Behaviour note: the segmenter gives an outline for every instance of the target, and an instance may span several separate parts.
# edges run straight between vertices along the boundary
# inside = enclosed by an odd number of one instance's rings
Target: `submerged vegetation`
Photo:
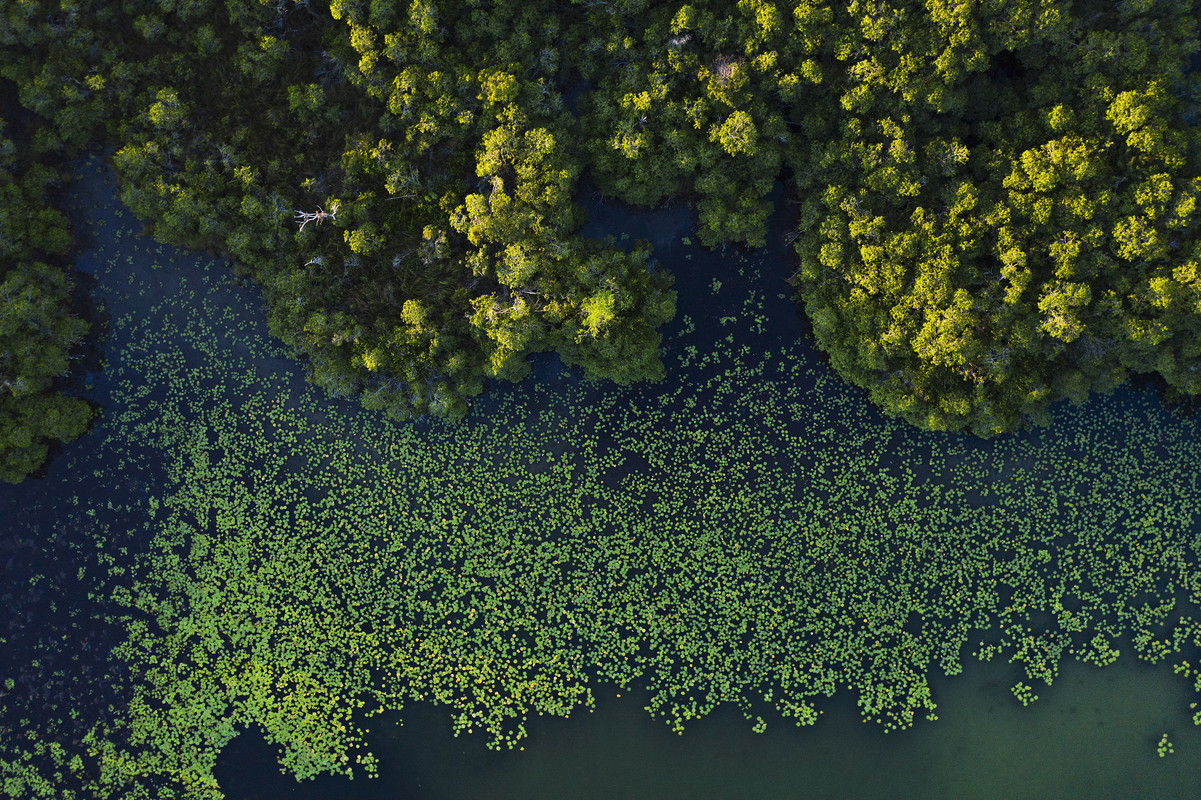
[[[605,686],[646,688],[651,712],[679,730],[723,703],[738,704],[757,731],[778,723],[813,724],[829,694],[850,690],[864,719],[896,731],[938,714],[930,676],[959,673],[968,658],[1005,658],[1019,665],[1014,695],[1030,703],[1068,657],[1103,667],[1124,650],[1193,678],[1201,631],[1193,610],[1201,599],[1197,474],[1201,465],[1201,435],[1196,418],[1173,418],[1146,394],[1065,411],[1056,427],[986,443],[921,434],[879,416],[821,366],[785,357],[793,346],[754,325],[765,305],[753,282],[761,264],[744,258],[720,290],[736,301],[670,333],[683,381],[611,391],[551,367],[536,384],[493,397],[488,410],[463,423],[400,424],[329,401],[291,373],[256,321],[256,310],[214,262],[190,274],[152,270],[171,253],[140,244],[129,265],[112,249],[89,254],[117,317],[102,479],[136,460],[166,463],[153,491],[127,499],[126,516],[150,519],[154,533],[128,574],[110,593],[128,635],[115,652],[131,696],[123,712],[93,729],[76,767],[88,795],[220,797],[211,769],[223,746],[250,726],[260,726],[291,774],[375,773],[362,733],[374,713],[429,699],[448,707],[458,731],[486,732],[497,748],[515,744],[530,716],[581,713]],[[133,236],[110,216],[107,248]]]

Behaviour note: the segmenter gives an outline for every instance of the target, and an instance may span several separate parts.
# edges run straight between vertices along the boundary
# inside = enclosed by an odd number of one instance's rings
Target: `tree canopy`
[[[228,4],[207,0],[27,0],[7,7],[0,65],[27,109],[53,122],[42,138],[73,146],[112,142],[124,200],[162,241],[221,251],[264,288],[272,331],[307,360],[316,383],[401,418],[416,414],[461,417],[489,379],[521,379],[534,352],[553,351],[591,378],[627,381],[661,377],[658,327],[675,313],[671,278],[648,250],[583,239],[576,193],[585,173],[603,193],[642,206],[684,195],[695,203],[700,241],[709,246],[764,244],[773,183],[788,175],[796,207],[797,293],[834,368],[887,412],[926,428],[993,435],[1048,418],[1050,403],[1112,389],[1134,373],[1157,375],[1179,395],[1201,393],[1196,203],[1200,177],[1196,118],[1199,79],[1186,68],[1198,51],[1197,0],[880,2],[710,0],[662,5],[643,0],[499,3],[470,0],[265,0]]]
[[[1183,73],[1189,57],[1197,52],[1196,2],[986,3],[874,4],[870,24],[860,5],[830,7],[831,34],[819,46],[837,101],[793,116],[811,135],[809,160],[796,174],[802,200],[796,247],[802,262],[794,279],[820,344],[842,376],[859,385],[884,409],[925,428],[995,435],[1029,421],[1046,421],[1050,403],[1112,389],[1133,373],[1154,373],[1181,395],[1201,393],[1201,261],[1196,210],[1201,181],[1201,140],[1194,124],[1199,78]]]
[[[5,119],[0,118],[0,480],[17,483],[44,463],[50,442],[73,440],[87,428],[93,413],[86,401],[61,393],[61,378],[68,374],[70,353],[87,331],[88,324],[72,312],[72,283],[58,259],[72,244],[63,214],[48,205],[49,190],[58,180],[58,174],[6,135]]]

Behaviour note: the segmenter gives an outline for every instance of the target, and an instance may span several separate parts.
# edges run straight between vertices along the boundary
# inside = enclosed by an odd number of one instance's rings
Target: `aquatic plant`
[[[1023,682],[1019,682],[1012,687],[1012,691],[1017,700],[1024,706],[1028,706],[1039,698],[1034,694],[1031,686]]]
[[[169,277],[173,291],[115,322],[110,435],[116,448],[162,458],[167,475],[143,506],[156,530],[124,586],[114,592],[128,636],[115,654],[137,678],[127,712],[92,737],[96,794],[129,798],[139,786],[170,785],[187,797],[219,797],[211,771],[221,749],[243,729],[259,725],[292,775],[374,773],[363,732],[373,715],[425,699],[445,706],[458,732],[485,732],[492,747],[514,747],[534,714],[565,716],[592,705],[601,690],[646,689],[649,711],[679,731],[722,704],[737,704],[757,731],[779,720],[813,725],[823,700],[841,690],[853,693],[863,719],[896,731],[937,716],[930,676],[961,672],[966,654],[1014,661],[1024,697],[1056,679],[1063,658],[1110,664],[1123,636],[1138,656],[1188,671],[1201,639],[1201,627],[1189,610],[1201,597],[1197,475],[1201,454],[1198,419],[1174,417],[1144,392],[1064,411],[1061,425],[993,442],[921,434],[881,417],[823,367],[783,356],[797,345],[755,330],[763,295],[747,292],[740,307],[705,309],[674,340],[698,348],[694,358],[661,386],[603,390],[566,369],[489,399],[484,414],[463,423],[400,424],[364,413],[304,385],[260,326],[252,297],[230,285],[217,262],[190,273],[149,272],[162,255],[139,243],[131,265],[99,252],[101,286],[117,308]],[[742,256],[739,264],[752,276],[759,260]],[[722,327],[716,319],[734,314],[746,323]],[[746,291],[732,275],[727,293]]]

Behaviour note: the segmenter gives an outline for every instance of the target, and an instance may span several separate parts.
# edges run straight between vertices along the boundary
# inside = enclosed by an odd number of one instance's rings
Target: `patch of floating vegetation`
[[[1013,693],[1023,703],[1035,701],[1033,682],[1052,683],[1064,657],[1105,666],[1118,656],[1117,641],[1201,683],[1189,659],[1201,639],[1201,625],[1189,614],[1201,595],[1201,534],[1197,515],[1201,448],[1197,419],[1177,418],[1143,393],[1060,409],[1054,427],[987,442],[916,432],[882,418],[820,365],[797,362],[791,343],[765,351],[747,347],[763,297],[750,295],[732,324],[683,328],[675,341],[693,347],[661,386],[621,389],[564,378],[495,393],[464,423],[397,424],[330,399],[280,366],[281,351],[265,337],[254,303],[212,268],[180,275],[161,299],[115,321],[121,345],[105,425],[130,448],[150,448],[167,461],[167,482],[145,502],[158,530],[117,599],[129,607],[128,639],[116,652],[140,678],[125,721],[96,740],[109,788],[168,781],[193,797],[220,797],[211,769],[223,745],[256,723],[282,752],[282,765],[302,779],[323,772],[373,774],[377,765],[362,743],[366,717],[429,699],[448,707],[457,731],[485,731],[496,748],[519,742],[531,714],[567,715],[591,707],[600,685],[647,688],[650,710],[678,730],[723,703],[737,703],[759,731],[778,719],[814,724],[820,700],[840,690],[854,692],[863,718],[895,731],[937,714],[929,677],[960,672],[964,656],[1011,659],[1025,669]],[[100,258],[102,288],[136,297],[118,258]]]

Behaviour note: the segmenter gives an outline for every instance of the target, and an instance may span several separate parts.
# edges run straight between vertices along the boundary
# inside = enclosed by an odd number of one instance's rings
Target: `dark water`
[[[1053,687],[1036,686],[1040,701],[1023,709],[1008,690],[1022,673],[1010,663],[967,663],[965,675],[934,682],[939,718],[898,735],[861,723],[851,698],[843,692],[827,702],[817,726],[801,729],[771,719],[766,733],[756,735],[737,709],[726,708],[691,725],[681,737],[643,710],[643,697],[600,693],[595,713],[578,713],[569,720],[534,718],[522,751],[490,752],[480,736],[451,737],[448,713],[426,705],[409,708],[402,727],[394,715],[374,720],[370,745],[382,763],[379,780],[321,779],[301,785],[279,773],[274,753],[254,730],[243,733],[224,753],[216,775],[232,798],[420,798],[424,800],[534,798],[1201,798],[1201,731],[1192,724],[1187,684],[1170,673],[1126,658],[1103,670],[1068,662]],[[792,211],[778,194],[766,266],[753,269],[738,251],[710,254],[683,242],[693,232],[686,210],[676,206],[638,214],[614,205],[591,204],[589,234],[650,239],[663,263],[678,277],[679,314],[669,331],[679,330],[685,316],[703,328],[734,308],[752,286],[760,292],[771,326],[759,335],[763,343],[791,342],[799,358],[817,358],[806,344],[784,280],[793,269],[782,239]],[[156,465],[127,452],[119,483],[100,484],[90,478],[105,452],[102,425],[95,434],[67,447],[43,480],[0,491],[0,513],[20,515],[26,535],[81,517],[70,498],[81,492],[108,522],[126,527],[130,552],[137,552],[145,521],[128,515],[148,486],[162,479]],[[144,287],[132,303],[171,304],[181,271],[201,269],[201,260],[162,247],[154,260],[127,215],[108,217],[85,244],[80,267],[95,272],[100,266],[87,260],[98,250],[121,253],[132,280]],[[112,415],[110,384],[120,376],[125,335],[114,329],[108,345],[109,369],[97,379],[92,397]],[[81,183],[78,204],[95,212],[112,201],[112,183],[92,176]],[[295,364],[272,352],[261,362],[295,375]],[[1155,745],[1166,732],[1177,753],[1160,759]],[[556,372],[554,357],[541,357],[538,374]],[[103,637],[82,631],[79,641],[103,641]],[[109,551],[120,552],[122,542],[107,542]],[[521,393],[521,385],[497,390]]]
[[[878,726],[861,722],[852,698],[844,692],[827,702],[817,726],[802,729],[778,720],[758,735],[737,708],[729,707],[690,725],[681,737],[646,712],[641,696],[601,694],[595,713],[577,713],[569,719],[536,718],[526,726],[531,736],[518,751],[489,752],[481,736],[452,737],[448,713],[432,706],[412,707],[402,721],[391,715],[373,721],[370,746],[382,763],[379,780],[320,779],[301,785],[274,769],[274,753],[256,731],[245,733],[226,750],[217,775],[229,797],[250,800],[290,797],[318,800],[531,800],[535,798],[657,798],[685,800],[709,798],[886,799],[1053,798],[1201,798],[1201,730],[1192,724],[1187,684],[1167,671],[1125,657],[1104,670],[1071,661],[1052,687],[1036,686],[1039,701],[1024,709],[1008,689],[1024,675],[1014,664],[966,661],[965,675],[934,681],[939,720],[887,735]],[[751,287],[760,290],[771,325],[762,337],[766,344],[790,343],[799,358],[818,359],[806,341],[785,281],[794,267],[783,240],[792,212],[778,188],[766,262],[759,274],[740,274],[741,252],[707,253],[683,241],[695,233],[686,209],[677,205],[640,213],[614,204],[589,203],[588,235],[614,235],[620,244],[646,238],[677,278],[679,311],[669,330],[678,330],[686,314],[699,325],[711,324]],[[1160,759],[1155,744],[1168,732],[1176,753]],[[723,282],[716,295],[709,287],[715,277]]]
[[[1017,671],[1009,664],[972,664],[964,677],[942,681],[937,692],[940,718],[902,733],[884,734],[878,727],[860,722],[848,698],[834,698],[813,728],[773,725],[758,735],[735,709],[726,709],[691,725],[681,737],[648,716],[637,698],[601,698],[596,712],[568,720],[540,719],[527,726],[531,734],[523,752],[488,752],[478,737],[451,738],[449,721],[435,708],[414,708],[403,727],[384,717],[371,744],[384,765],[377,781],[322,780],[300,785],[269,768],[273,754],[256,733],[246,733],[228,749],[217,774],[232,799],[265,800],[278,797],[383,800],[530,800],[534,798],[661,798],[665,799],[740,798],[969,800],[1001,798],[1182,799],[1201,796],[1201,734],[1186,714],[1184,686],[1164,670],[1123,659],[1104,670],[1071,663],[1052,687],[1040,687],[1040,699],[1025,709],[1008,693]],[[1168,731],[1177,753],[1159,759],[1154,745]]]

